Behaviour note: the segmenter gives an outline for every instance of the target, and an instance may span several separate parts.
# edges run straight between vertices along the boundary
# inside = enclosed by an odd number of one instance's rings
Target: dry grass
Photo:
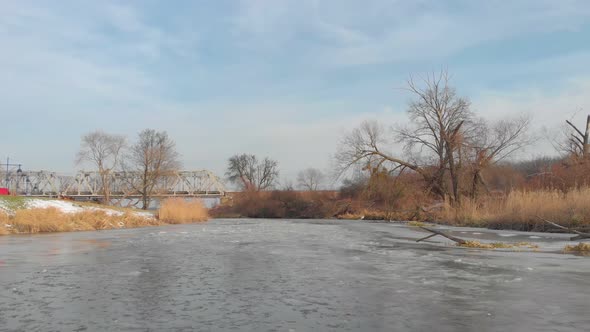
[[[7,225],[11,225],[9,223],[9,216],[5,213],[2,211],[0,211],[0,235],[5,235],[10,234],[9,230],[7,229]]]
[[[474,241],[466,241],[466,242],[461,244],[459,243],[458,242],[457,246],[472,248],[489,249],[493,249],[494,247],[490,244],[486,243],[482,243],[478,241],[472,240]]]
[[[120,215],[110,215],[103,211],[87,211],[76,213],[65,213],[55,208],[47,208],[43,209],[29,209],[17,210],[12,217],[5,214],[0,214],[0,234],[9,234],[57,232],[112,229],[117,228],[132,228],[146,226],[152,226],[161,224],[157,219],[139,216],[129,212]]]
[[[207,210],[200,201],[196,200],[188,201],[182,198],[170,198],[162,201],[159,211],[159,219],[164,222],[173,224],[206,221],[208,218],[208,214]]]
[[[337,216],[338,219],[351,220],[360,220],[364,218],[364,215],[359,213],[345,213]]]
[[[0,235],[5,235],[10,234],[10,233],[9,229],[11,225],[10,226],[9,216],[5,211],[1,210],[0,211]]]
[[[590,256],[590,243],[581,242],[576,245],[566,245],[564,249],[564,252],[569,253],[577,253],[586,256]]]
[[[92,209],[75,213],[65,213],[56,208],[38,208],[34,209],[18,208],[9,214],[0,211],[0,235],[13,234],[28,234],[35,233],[81,231],[140,227],[182,223],[207,220],[207,211],[199,201],[188,202],[181,199],[171,199],[163,202],[159,212],[160,216],[159,220],[155,218],[137,214],[128,209],[113,209],[113,214],[104,210]]]
[[[506,249],[523,248],[538,249],[538,245],[526,242],[514,243],[495,242],[493,243],[482,243],[475,240],[468,241],[462,244],[457,244],[458,246],[471,248],[490,249]]]
[[[536,217],[538,216],[569,227],[590,226],[590,188],[582,188],[565,193],[555,190],[529,191],[515,191],[503,197],[486,197],[476,201],[465,199],[459,208],[453,208],[447,203],[438,218],[456,224],[474,226],[496,226],[500,228],[511,228],[527,230],[543,230],[548,227]]]
[[[385,213],[386,212],[364,209],[357,212],[348,212],[337,216],[338,219],[355,220],[391,220],[392,218],[391,214]]]

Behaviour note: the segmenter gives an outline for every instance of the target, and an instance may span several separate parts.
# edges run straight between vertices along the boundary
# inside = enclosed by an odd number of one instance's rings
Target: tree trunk
[[[583,152],[584,157],[586,158],[590,157],[590,146],[589,142],[590,136],[590,115],[588,115],[587,120],[585,133],[584,137]]]
[[[476,199],[479,193],[478,190],[479,172],[479,170],[475,170],[472,179],[472,180],[471,199]]]
[[[110,179],[108,171],[103,171],[102,174],[103,190],[104,200],[103,204],[110,205]]]
[[[149,205],[148,198],[148,171],[147,167],[145,167],[142,182],[142,208],[143,210],[147,210]]]
[[[430,232],[434,234],[417,240],[416,242],[419,242],[427,239],[433,237],[431,236],[439,235],[449,239],[457,243],[461,244],[465,244],[466,242],[465,240],[450,235],[434,229],[425,227],[421,226],[419,227]]]
[[[453,199],[454,205],[460,204],[459,181],[459,177],[458,170],[456,167],[454,158],[453,154],[453,150],[450,143],[447,143],[447,149],[449,169],[451,180],[453,195]]]
[[[450,174],[451,178],[452,187],[454,200],[454,205],[459,205],[461,200],[460,194],[459,181],[459,167],[455,163],[455,158],[454,154],[455,148],[459,147],[457,140],[457,136],[464,122],[462,120],[453,131],[450,137],[445,136],[445,145]]]

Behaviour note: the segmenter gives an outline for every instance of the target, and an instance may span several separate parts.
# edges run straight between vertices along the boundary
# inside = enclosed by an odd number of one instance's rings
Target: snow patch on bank
[[[85,210],[79,206],[74,206],[73,202],[54,200],[49,200],[31,199],[26,201],[26,206],[31,209],[38,208],[38,209],[55,208],[59,210],[64,213],[75,213],[82,212]]]
[[[57,209],[61,212],[71,214],[89,211],[100,211],[105,213],[110,216],[123,216],[124,212],[117,210],[107,208],[88,206],[82,205],[72,201],[52,199],[47,199],[27,198],[24,203],[27,209],[40,209],[53,208]],[[6,205],[4,201],[0,199],[0,211],[8,214],[12,214],[16,211],[12,211],[9,206]],[[145,218],[154,218],[153,213],[142,211],[132,212],[132,213],[137,216]]]

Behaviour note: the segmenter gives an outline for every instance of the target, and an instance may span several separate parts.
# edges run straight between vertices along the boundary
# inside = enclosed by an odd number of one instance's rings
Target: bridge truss
[[[104,192],[101,178],[98,172],[79,171],[75,176],[61,175],[55,172],[41,171],[27,171],[19,173],[14,172],[7,174],[0,174],[0,180],[4,186],[4,181],[8,178],[8,185],[10,190],[18,195],[49,197],[57,197],[86,198],[91,199],[104,197]],[[196,171],[182,171],[170,172],[160,178],[153,191],[153,197],[169,197],[173,196],[194,197],[220,197],[225,195],[225,188],[220,179],[211,172],[206,170],[198,170]],[[140,172],[112,172],[109,176],[109,185],[112,198],[135,198],[141,196],[139,189],[142,177]]]

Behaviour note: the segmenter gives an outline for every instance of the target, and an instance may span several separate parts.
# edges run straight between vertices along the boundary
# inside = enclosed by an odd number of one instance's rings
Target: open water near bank
[[[414,228],[396,224],[316,220],[216,220],[199,224],[105,231],[0,237],[0,331],[227,331],[561,331],[582,331],[590,329],[590,258],[560,254],[568,235],[524,233],[461,228],[453,229],[454,234],[462,237],[516,242],[527,241],[540,244],[539,252],[465,249],[455,247],[439,236],[419,245],[412,240],[426,235]]]

